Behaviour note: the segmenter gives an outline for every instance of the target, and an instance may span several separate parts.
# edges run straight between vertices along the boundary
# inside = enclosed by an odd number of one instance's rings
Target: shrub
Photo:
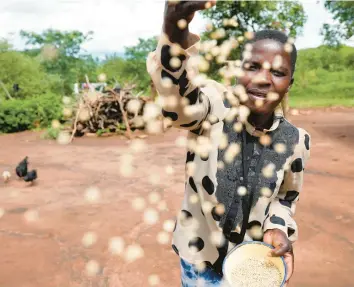
[[[351,68],[354,68],[354,52],[353,54],[349,54],[346,58],[346,65]]]
[[[9,100],[0,102],[0,132],[9,133],[23,131],[40,127],[48,127],[54,119],[61,120],[62,118],[62,104],[61,97],[52,93],[49,93],[38,96],[34,96],[29,98]]]
[[[50,127],[43,133],[42,138],[43,139],[57,139],[61,131],[61,129],[60,128],[56,128]]]

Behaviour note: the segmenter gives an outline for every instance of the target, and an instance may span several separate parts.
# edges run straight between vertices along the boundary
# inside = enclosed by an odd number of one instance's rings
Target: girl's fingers
[[[215,0],[215,4],[213,1],[185,1],[187,2],[183,3],[185,9],[188,14],[191,13],[201,10],[204,10],[209,8],[215,5],[216,1]]]

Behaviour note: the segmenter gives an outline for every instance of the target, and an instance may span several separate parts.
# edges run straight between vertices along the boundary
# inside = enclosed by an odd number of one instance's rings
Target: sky
[[[124,51],[124,47],[137,44],[139,39],[160,35],[163,17],[164,1],[160,0],[0,0],[0,37],[7,38],[18,49],[24,48],[24,41],[19,37],[19,30],[24,30],[38,32],[51,28],[62,30],[78,30],[83,32],[94,31],[94,39],[83,46],[87,51],[97,56]],[[296,40],[297,49],[316,47],[321,44],[322,39],[319,33],[322,24],[334,22],[323,6],[323,0],[300,0],[303,4],[308,20],[304,27],[304,34]],[[197,14],[191,25],[191,31],[197,33],[204,30],[206,20]]]

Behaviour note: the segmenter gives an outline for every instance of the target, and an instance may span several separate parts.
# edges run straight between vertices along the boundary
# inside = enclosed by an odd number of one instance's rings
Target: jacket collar
[[[260,137],[271,131],[273,131],[277,129],[278,128],[282,118],[284,118],[283,111],[281,105],[278,105],[274,112],[273,122],[272,126],[268,129],[264,129],[263,131],[258,130],[251,124],[247,121],[245,123],[245,127],[247,132],[251,135],[256,137]]]

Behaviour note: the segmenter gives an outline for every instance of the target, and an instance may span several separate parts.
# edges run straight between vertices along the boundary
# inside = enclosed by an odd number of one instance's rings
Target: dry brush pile
[[[132,94],[134,86],[131,85],[121,90],[108,89],[104,92],[90,91],[80,94],[76,103],[73,108],[75,112],[71,114],[71,128],[72,138],[75,136],[82,136],[86,134],[109,133],[115,133],[123,131],[131,139],[133,130],[143,130],[150,129],[152,134],[158,125],[162,127],[163,123],[160,110],[151,98]],[[155,121],[155,128],[150,125],[151,121]]]

